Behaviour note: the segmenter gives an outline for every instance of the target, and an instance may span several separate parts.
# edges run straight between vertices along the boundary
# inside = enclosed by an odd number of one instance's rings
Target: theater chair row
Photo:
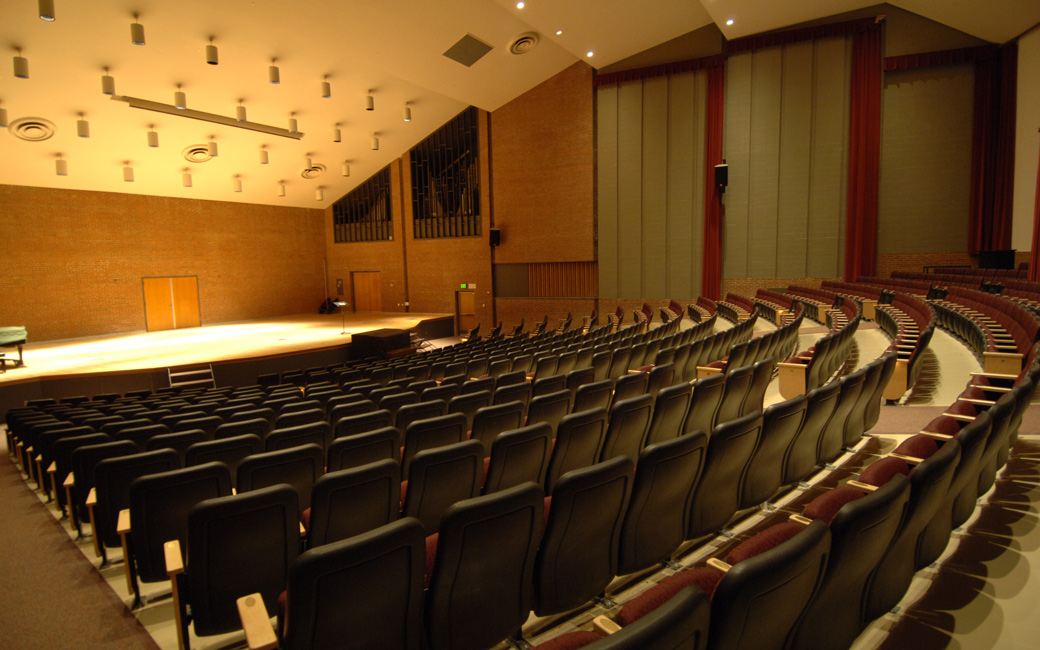
[[[895,278],[882,278],[874,276],[861,276],[855,281],[859,284],[865,284],[887,289],[901,291],[908,293],[920,298],[926,298],[933,289],[933,283],[926,281]]]
[[[879,326],[893,339],[888,349],[896,352],[899,358],[891,380],[884,393],[885,400],[897,401],[914,386],[921,370],[921,360],[929,344],[938,320],[931,307],[923,301],[909,294],[896,292],[891,303],[876,306],[876,319]]]
[[[847,361],[854,335],[861,320],[858,314],[842,327],[823,336],[810,348],[779,363],[779,387],[781,395],[787,400],[827,383],[835,373],[841,369]]]
[[[729,292],[724,300],[717,301],[717,313],[724,318],[736,324],[744,321],[750,318],[755,309],[755,305],[753,301],[743,296]]]
[[[882,295],[883,290],[879,287],[858,283],[824,280],[821,285],[822,289],[833,292],[837,295],[847,300],[851,300],[859,304],[863,318],[867,320],[874,320],[876,306],[879,302],[883,302]]]
[[[762,316],[779,327],[788,322],[795,310],[793,298],[786,294],[763,289],[758,289],[753,300],[756,308]]]
[[[995,295],[952,286],[948,292],[945,300],[930,301],[940,313],[940,324],[955,332],[970,344],[988,372],[1017,375],[1023,367],[1023,359],[1037,340],[1040,324],[1031,310]]]
[[[722,359],[697,368],[698,377],[702,378],[721,372],[726,372],[730,369],[755,364],[760,361],[769,360],[778,363],[793,353],[797,348],[799,331],[802,321],[802,315],[800,309],[797,317],[785,325],[744,342],[737,343],[731,346],[728,355]],[[752,318],[757,318],[757,314]]]

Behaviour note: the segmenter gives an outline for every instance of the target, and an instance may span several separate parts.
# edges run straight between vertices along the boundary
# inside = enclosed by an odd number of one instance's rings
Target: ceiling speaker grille
[[[326,167],[321,164],[314,164],[310,167],[302,169],[301,176],[305,179],[315,179],[322,175],[326,171]]]
[[[457,62],[465,66],[470,67],[494,48],[471,34],[468,34],[463,37],[444,53],[444,56]]]
[[[527,53],[535,47],[539,41],[539,37],[537,33],[532,32],[528,32],[520,35],[510,42],[509,47],[509,51],[513,54],[519,55]]]
[[[55,135],[55,125],[48,120],[42,118],[30,117],[15,119],[9,124],[8,129],[12,135],[20,139],[31,142],[44,141],[49,139]]]
[[[182,150],[182,155],[185,160],[192,163],[203,163],[209,161],[212,157],[210,154],[209,149],[206,143],[190,145]]]

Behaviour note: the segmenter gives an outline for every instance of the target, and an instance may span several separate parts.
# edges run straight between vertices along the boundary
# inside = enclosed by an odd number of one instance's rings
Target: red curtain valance
[[[689,72],[725,65],[725,55],[715,55],[678,62],[640,68],[613,73],[597,74],[594,79],[594,86],[598,87],[620,83]]]
[[[937,51],[888,57],[884,58],[884,71],[906,70],[938,66],[972,63],[980,59],[992,57],[996,54],[996,49],[993,45],[976,47]]]
[[[734,54],[747,51],[779,46],[806,41],[830,37],[843,36],[865,32],[875,28],[881,17],[862,19],[757,35],[732,40],[727,43],[726,50],[727,54]]]

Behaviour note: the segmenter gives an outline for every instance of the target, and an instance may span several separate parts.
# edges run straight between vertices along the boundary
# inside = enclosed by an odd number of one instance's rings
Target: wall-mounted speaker
[[[492,247],[500,245],[501,241],[501,230],[496,228],[492,228],[489,232],[489,242]]]
[[[716,186],[719,190],[720,193],[724,193],[728,183],[728,166],[723,160],[723,163],[714,166],[714,177]]]

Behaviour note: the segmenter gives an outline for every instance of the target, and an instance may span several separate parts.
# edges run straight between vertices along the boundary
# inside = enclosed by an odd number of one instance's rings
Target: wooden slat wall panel
[[[529,265],[529,296],[534,297],[598,297],[598,288],[599,270],[596,262],[552,262],[550,263],[533,263]]]

